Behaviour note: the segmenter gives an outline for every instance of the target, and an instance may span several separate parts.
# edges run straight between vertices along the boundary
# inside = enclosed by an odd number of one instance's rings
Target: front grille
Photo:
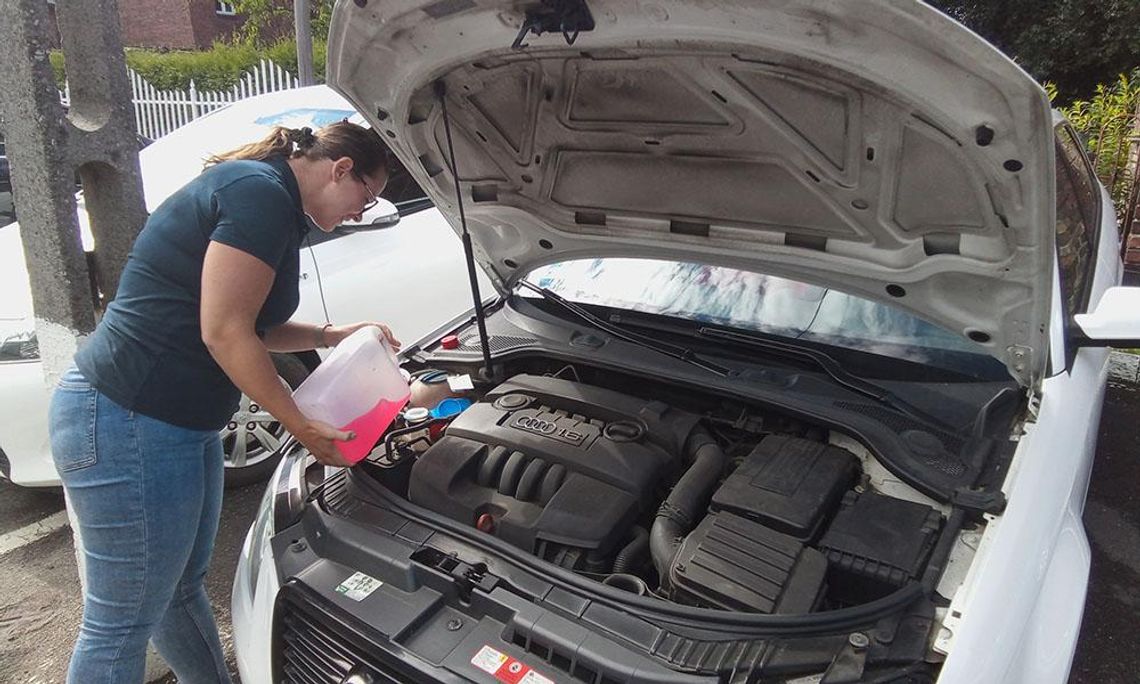
[[[397,684],[410,681],[424,681],[423,676],[399,665],[397,658],[373,645],[343,619],[307,600],[301,591],[291,584],[285,586],[279,594],[274,614],[274,652],[273,681],[291,684],[340,684],[346,681],[354,681]]]

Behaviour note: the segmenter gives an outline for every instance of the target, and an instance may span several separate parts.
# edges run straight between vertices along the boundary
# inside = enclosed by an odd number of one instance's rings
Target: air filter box
[[[670,570],[670,582],[675,600],[685,604],[748,612],[798,614],[810,612],[819,603],[827,570],[827,562],[822,554],[795,539],[733,514],[708,514],[685,539]]]
[[[806,542],[815,538],[829,512],[833,510],[845,491],[852,486],[858,472],[858,459],[846,450],[818,442],[772,434],[764,439],[714,493],[711,508],[717,511],[729,511]]]
[[[857,494],[851,491],[844,498],[839,512],[816,546],[827,556],[829,564],[829,595],[845,603],[860,603],[886,595],[911,580],[918,579],[936,539],[942,520],[940,513],[929,506],[871,493]]]

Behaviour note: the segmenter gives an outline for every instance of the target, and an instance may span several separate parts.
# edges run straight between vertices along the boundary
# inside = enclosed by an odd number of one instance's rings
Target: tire
[[[284,429],[273,417],[243,394],[238,412],[234,414],[229,425],[221,430],[222,443],[225,456],[225,488],[232,488],[263,481],[271,475],[280,460],[278,449],[288,436]],[[311,372],[296,356],[284,354],[273,354],[272,358],[280,380],[291,389],[295,389]]]

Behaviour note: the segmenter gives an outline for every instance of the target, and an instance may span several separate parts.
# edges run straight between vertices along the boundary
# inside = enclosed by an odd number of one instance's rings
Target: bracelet
[[[320,327],[317,334],[318,340],[318,348],[329,348],[326,338],[326,332],[328,328],[332,327],[332,322],[326,323]]]

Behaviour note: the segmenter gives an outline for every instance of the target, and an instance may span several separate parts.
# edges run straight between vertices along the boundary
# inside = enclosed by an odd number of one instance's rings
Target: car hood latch
[[[592,31],[595,27],[595,22],[584,0],[541,0],[541,4],[527,10],[524,21],[511,45],[512,50],[520,50],[529,46],[523,42],[529,32],[537,36],[545,32],[561,32],[568,46],[573,45],[581,31]]]

